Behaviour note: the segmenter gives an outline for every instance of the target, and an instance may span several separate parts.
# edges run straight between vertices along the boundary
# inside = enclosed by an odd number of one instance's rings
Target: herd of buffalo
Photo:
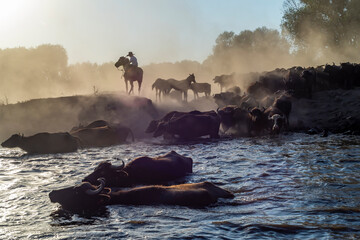
[[[159,119],[150,121],[145,131],[155,137],[163,136],[164,139],[179,139],[183,141],[205,137],[218,138],[222,135],[231,133],[236,136],[256,136],[268,134],[278,134],[289,129],[289,119],[292,109],[292,98],[312,98],[312,94],[316,92],[340,88],[349,89],[360,86],[360,64],[343,63],[340,65],[328,65],[311,68],[294,67],[289,69],[279,69],[269,72],[244,74],[240,76],[235,74],[216,76],[213,81],[221,86],[221,91],[226,88],[226,91],[214,95],[215,103],[219,106],[218,110],[181,112],[177,111],[169,112]],[[75,211],[98,208],[105,205],[118,204],[144,205],[157,204],[179,205],[197,207],[205,206],[215,202],[220,198],[232,198],[233,194],[209,182],[169,185],[173,181],[183,178],[192,172],[192,160],[173,151],[162,156],[152,158],[147,156],[137,158],[125,165],[115,166],[108,162],[101,162],[93,173],[84,178],[82,183],[73,187],[52,191],[49,195],[52,202],[57,202],[65,209]],[[72,152],[79,148],[102,147],[124,143],[130,135],[133,142],[134,136],[130,128],[102,120],[97,120],[88,125],[75,127],[68,132],[54,133],[40,133],[27,137],[16,133],[0,145],[4,147],[19,147],[31,154]],[[184,100],[187,101],[187,90],[192,88],[195,97],[203,91],[208,98],[211,90],[210,84],[196,83],[194,74],[190,74],[188,78],[180,81],[173,79],[157,79],[152,86],[156,91],[156,96],[160,99],[160,94],[167,95],[173,89],[184,94]],[[237,85],[239,79],[251,83],[241,96],[241,90]]]

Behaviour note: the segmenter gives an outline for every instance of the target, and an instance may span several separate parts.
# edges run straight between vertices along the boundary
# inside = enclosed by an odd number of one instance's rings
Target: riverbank
[[[56,98],[36,99],[16,104],[0,105],[0,140],[3,141],[13,134],[18,133],[28,136],[41,132],[61,132],[70,131],[71,128],[80,124],[84,125],[93,121],[101,119],[111,122],[120,123],[131,128],[137,139],[151,137],[144,132],[151,120],[160,118],[168,112],[176,110],[183,111],[199,110],[201,111],[216,110],[217,106],[212,98],[202,98],[185,103],[181,103],[174,101],[166,101],[159,103],[154,103],[149,99],[141,97],[116,94],[103,94],[101,95],[73,96]],[[344,133],[360,135],[360,88],[349,90],[333,90],[314,93],[312,99],[292,99],[292,111],[290,115],[290,131],[300,132],[319,133],[326,131],[333,133]]]
[[[360,88],[356,88],[351,90],[343,90],[341,89],[325,91],[314,93],[312,99],[297,99],[293,100],[293,108],[290,117],[290,130],[295,131],[303,131],[311,133],[319,133],[325,131],[336,133],[342,133],[360,135]]]

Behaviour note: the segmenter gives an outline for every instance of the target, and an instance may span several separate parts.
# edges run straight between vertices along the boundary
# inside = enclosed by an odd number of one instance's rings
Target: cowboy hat
[[[129,52],[127,56],[135,55],[132,53],[132,52]]]

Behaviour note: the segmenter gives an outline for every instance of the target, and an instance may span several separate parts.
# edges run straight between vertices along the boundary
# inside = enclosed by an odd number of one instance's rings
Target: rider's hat
[[[131,56],[134,55],[133,52],[129,52],[127,56]]]

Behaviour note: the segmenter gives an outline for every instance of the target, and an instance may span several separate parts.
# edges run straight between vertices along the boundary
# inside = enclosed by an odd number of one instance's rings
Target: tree
[[[223,73],[240,72],[261,71],[273,68],[281,67],[285,64],[289,64],[289,52],[290,46],[286,39],[282,37],[278,31],[273,29],[269,29],[264,26],[253,31],[247,30],[243,31],[238,34],[231,32],[225,32],[219,35],[216,40],[216,44],[213,49],[213,54],[208,57],[204,62],[205,67],[209,69],[214,69],[215,74]]]
[[[284,3],[284,13],[281,26],[289,39],[294,43],[295,49],[299,52],[305,53],[317,58],[330,60],[330,58],[353,60],[359,59],[358,54],[360,39],[360,1],[356,0],[286,0]]]

